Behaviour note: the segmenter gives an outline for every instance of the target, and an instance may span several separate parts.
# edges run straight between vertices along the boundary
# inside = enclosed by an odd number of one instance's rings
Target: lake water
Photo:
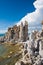
[[[5,45],[1,44],[0,45],[0,56],[3,56],[5,54],[6,50],[6,49]]]
[[[0,34],[0,37],[6,35],[4,33],[2,34]]]

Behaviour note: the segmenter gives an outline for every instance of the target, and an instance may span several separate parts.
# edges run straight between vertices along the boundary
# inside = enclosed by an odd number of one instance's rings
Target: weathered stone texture
[[[6,38],[10,40],[13,39],[16,41],[26,41],[28,38],[28,25],[27,21],[25,21],[25,25],[23,25],[22,21],[21,24],[18,26],[16,25],[10,28],[8,28],[8,31],[6,35]]]

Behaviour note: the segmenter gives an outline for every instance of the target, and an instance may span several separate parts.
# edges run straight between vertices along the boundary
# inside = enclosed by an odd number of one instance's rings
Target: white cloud
[[[43,19],[43,0],[36,0],[33,4],[36,9],[34,12],[30,13],[29,13],[21,19],[18,23],[18,26],[22,21],[24,25],[25,20],[28,21],[28,25],[30,23],[34,23],[35,21],[35,25],[37,23],[41,23],[41,22]]]
[[[0,34],[2,34],[8,31],[6,30],[0,30]]]
[[[33,3],[36,9],[38,9],[43,8],[43,0],[39,0],[35,1],[35,3]]]
[[[40,24],[43,19],[43,0],[36,0],[33,4],[36,9],[35,11],[31,13],[27,13],[27,15],[22,18],[17,24],[18,26],[22,21],[24,25],[26,19],[27,22],[28,20],[28,24],[35,25],[37,25],[37,23],[40,27]],[[0,33],[4,33],[8,30],[0,30]]]

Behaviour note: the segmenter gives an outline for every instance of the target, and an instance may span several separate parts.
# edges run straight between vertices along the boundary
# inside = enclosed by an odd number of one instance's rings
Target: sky
[[[33,12],[33,10],[34,12],[36,8],[34,7],[33,2],[37,1],[35,0],[0,0],[0,33],[3,33],[7,31],[5,30],[9,29],[7,28],[14,25],[20,21],[23,17],[29,13]]]
[[[17,25],[21,25],[20,24],[22,21],[24,25],[26,20],[28,23],[28,27],[29,31],[27,32],[30,32],[34,30],[39,30],[39,32],[42,28],[41,22],[43,21],[43,0],[37,0],[33,2],[33,5],[35,9],[34,11],[29,13],[29,12],[19,21]]]

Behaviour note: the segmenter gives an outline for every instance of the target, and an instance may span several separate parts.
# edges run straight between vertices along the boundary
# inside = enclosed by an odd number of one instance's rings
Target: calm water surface
[[[0,44],[0,56],[4,55],[6,51],[6,48],[4,44]]]

